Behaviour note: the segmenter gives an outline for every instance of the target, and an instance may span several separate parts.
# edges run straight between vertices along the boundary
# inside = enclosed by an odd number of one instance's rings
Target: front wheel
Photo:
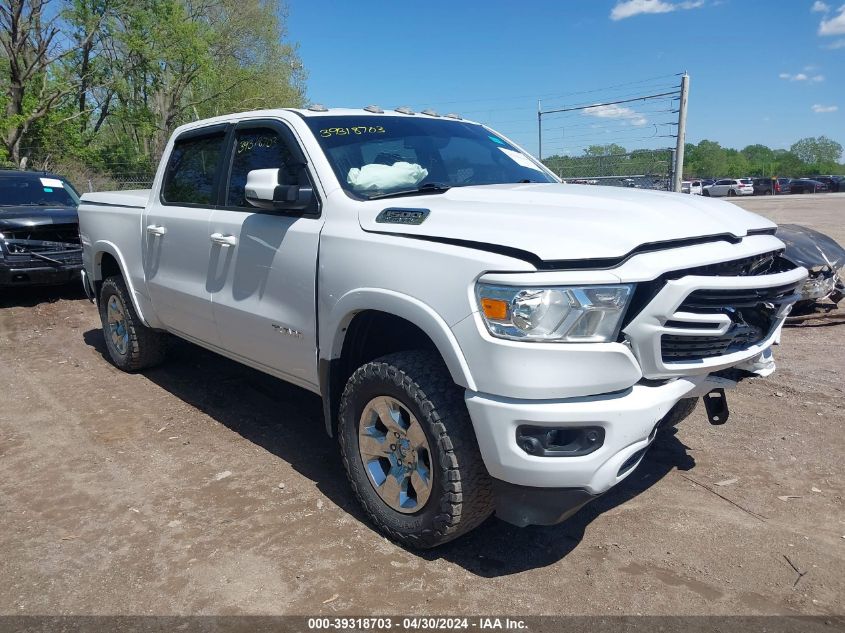
[[[130,299],[128,291],[122,277],[112,276],[103,281],[100,291],[99,302],[99,309],[104,337],[111,361],[120,369],[129,372],[149,368],[162,362],[166,354],[167,342],[167,334],[150,329],[143,324]]]
[[[728,192],[728,197],[732,197],[736,196],[736,192],[732,189],[731,188]]]
[[[439,356],[427,351],[412,351],[392,354],[363,365],[350,378],[342,396],[339,417],[339,440],[343,461],[354,493],[374,525],[392,539],[413,547],[428,548],[442,544],[471,530],[485,520],[493,511],[491,480],[482,460],[461,390],[456,386]]]
[[[706,190],[701,194],[705,197],[710,197],[711,195],[709,191],[707,190]]]

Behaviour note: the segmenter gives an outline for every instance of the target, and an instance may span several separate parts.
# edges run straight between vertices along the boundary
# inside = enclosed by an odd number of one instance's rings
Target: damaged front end
[[[0,287],[56,284],[67,283],[79,277],[82,266],[82,252],[77,223],[71,222],[64,224],[35,224],[13,223],[6,221],[0,227]]]
[[[800,298],[793,308],[793,315],[808,314],[825,307],[821,302],[827,300],[835,304],[830,309],[834,308],[845,296],[845,249],[829,236],[804,226],[791,224],[785,224],[778,227],[776,235],[786,246],[783,256],[796,265],[803,266],[809,271],[809,275],[799,290]]]

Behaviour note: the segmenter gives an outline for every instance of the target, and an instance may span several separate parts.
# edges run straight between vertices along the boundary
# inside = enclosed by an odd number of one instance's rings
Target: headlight
[[[616,340],[619,328],[633,290],[633,285],[566,286],[541,288],[523,288],[508,286],[477,284],[476,294],[482,317],[490,333],[494,336],[507,339],[552,342],[607,342]]]

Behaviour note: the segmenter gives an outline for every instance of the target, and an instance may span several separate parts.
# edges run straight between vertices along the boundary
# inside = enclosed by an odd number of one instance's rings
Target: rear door
[[[711,196],[725,196],[730,188],[732,181],[728,179],[718,180],[711,188],[710,191]]]
[[[228,126],[221,125],[183,133],[175,142],[167,163],[158,198],[151,201],[144,214],[144,267],[148,291],[157,315],[168,329],[187,338],[210,344],[217,344],[217,332],[213,317],[211,303],[212,294],[207,282],[211,249],[209,225],[212,209],[217,200]]]
[[[212,245],[209,273],[209,286],[221,345],[225,350],[302,386],[314,388],[318,383],[317,366],[316,278],[319,237],[323,222],[316,190],[313,207],[304,211],[287,212],[256,209],[245,200],[244,191],[248,172],[255,169],[281,169],[281,184],[316,185],[309,174],[304,155],[291,129],[279,120],[242,121],[236,126],[228,148],[228,179],[224,186],[225,201],[211,215],[209,233],[219,237],[219,242]]]

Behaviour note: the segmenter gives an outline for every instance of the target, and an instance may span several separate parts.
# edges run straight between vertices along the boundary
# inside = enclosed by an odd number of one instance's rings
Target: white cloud
[[[828,105],[814,104],[811,109],[815,113],[830,113],[838,111],[838,106],[834,105]]]
[[[700,7],[704,5],[704,0],[688,0],[680,2],[671,2],[663,0],[620,0],[613,8],[610,15],[611,20],[620,20],[641,14],[653,14],[666,13],[678,10],[691,9]]]
[[[586,116],[591,116],[601,118],[615,119],[627,121],[632,125],[637,126],[645,125],[648,121],[643,115],[630,108],[613,104],[614,105],[597,105],[585,108],[582,113]]]
[[[829,5],[819,0],[816,0],[811,8],[811,12],[816,12],[827,13],[830,9]]]
[[[845,4],[838,8],[838,14],[828,19],[823,19],[820,24],[819,29],[819,35],[825,36],[834,35],[845,35]]]
[[[778,74],[780,79],[796,82],[803,82],[818,83],[824,81],[825,77],[820,74],[810,76],[804,73],[791,74],[786,72]]]
[[[831,50],[833,50],[845,48],[845,39],[839,39],[828,44],[822,47]]]

